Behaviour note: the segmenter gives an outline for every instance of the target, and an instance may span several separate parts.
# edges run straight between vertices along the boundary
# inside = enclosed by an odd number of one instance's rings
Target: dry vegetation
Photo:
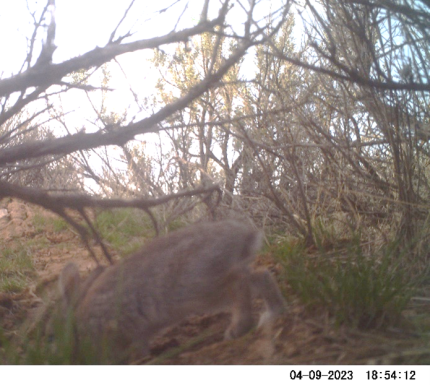
[[[183,0],[153,10],[151,22],[167,27],[166,31],[139,31],[140,3],[133,0],[106,36],[106,44],[62,61],[56,61],[56,23],[54,16],[55,1],[48,0],[45,7],[28,2],[28,19],[33,26],[23,64],[12,73],[0,75],[0,301],[1,333],[0,362],[35,363],[88,362],[71,354],[69,341],[51,340],[25,330],[34,320],[35,309],[50,305],[47,295],[64,263],[76,260],[84,272],[101,263],[108,263],[135,250],[146,239],[180,227],[201,218],[247,217],[266,232],[267,246],[258,262],[272,268],[290,303],[290,310],[271,335],[256,331],[239,341],[221,342],[225,316],[197,317],[174,329],[154,343],[151,356],[140,363],[430,363],[430,163],[429,69],[430,11],[428,1],[390,0],[250,1],[199,1],[200,10]],[[150,69],[159,73],[153,94],[149,97],[124,58],[151,50]],[[120,72],[129,88],[130,107],[126,110],[116,110],[109,101],[119,97],[111,85]],[[75,106],[87,103],[89,109],[76,112]]]

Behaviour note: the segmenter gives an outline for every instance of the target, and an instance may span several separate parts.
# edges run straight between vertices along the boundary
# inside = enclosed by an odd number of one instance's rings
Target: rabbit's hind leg
[[[230,339],[239,337],[247,333],[253,326],[252,310],[251,287],[250,277],[248,272],[244,273],[239,273],[232,277],[232,283],[229,292],[231,303],[231,307],[230,309],[232,316],[231,324],[225,333],[225,339]]]

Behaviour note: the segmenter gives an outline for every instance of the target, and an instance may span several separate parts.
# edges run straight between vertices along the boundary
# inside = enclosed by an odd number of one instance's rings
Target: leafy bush
[[[412,293],[412,286],[405,273],[400,267],[399,258],[394,255],[393,248],[389,248],[377,255],[365,256],[358,242],[353,243],[346,255],[334,257],[326,255],[308,255],[301,244],[284,243],[277,246],[274,253],[283,266],[283,272],[285,280],[292,290],[309,309],[318,309],[325,308],[336,320],[338,324],[346,324],[362,328],[378,327],[397,320],[409,301]]]

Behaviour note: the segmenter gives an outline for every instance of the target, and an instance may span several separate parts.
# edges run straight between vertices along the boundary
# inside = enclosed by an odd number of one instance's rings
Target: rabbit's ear
[[[74,298],[76,298],[79,290],[80,282],[80,278],[79,271],[77,267],[74,263],[70,263],[65,266],[60,275],[59,280],[59,289],[62,297],[67,306],[70,306],[72,303]]]

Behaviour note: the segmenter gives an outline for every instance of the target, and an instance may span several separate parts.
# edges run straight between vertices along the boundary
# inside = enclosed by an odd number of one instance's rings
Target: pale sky
[[[55,64],[89,51],[98,46],[106,45],[112,32],[123,16],[131,1],[81,0],[57,0],[55,9],[56,29],[55,43],[57,47],[53,57]],[[152,38],[169,33],[175,28],[179,15],[183,14],[177,29],[193,27],[198,23],[203,0],[185,0],[177,2],[176,0],[136,0],[125,21],[118,31],[116,37],[130,30],[135,34],[123,42]],[[27,54],[29,41],[34,29],[34,22],[29,12],[35,12],[35,17],[39,21],[41,11],[46,4],[47,0],[0,0],[0,59],[0,77],[5,78],[17,73],[21,67]],[[108,93],[106,104],[110,110],[120,114],[127,110],[130,117],[137,113],[137,106],[129,89],[130,85],[140,98],[153,95],[155,82],[159,76],[158,71],[154,70],[148,60],[152,55],[152,50],[144,50],[116,57],[127,75],[126,79],[115,62],[111,62],[108,67],[112,77],[108,86],[116,91]],[[91,132],[92,128],[87,119],[95,120],[96,115],[91,111],[91,107],[84,92],[73,89],[60,97],[64,112],[74,111],[67,118],[72,129],[79,129],[84,125]],[[240,34],[243,29],[242,19],[244,15],[238,3],[232,2],[235,6],[228,15]],[[265,15],[268,11],[267,6],[279,5],[278,1],[262,2],[255,11],[256,15]],[[38,44],[34,51],[33,64],[40,52],[41,37],[45,37],[45,28],[39,28]],[[90,93],[94,105],[100,105],[101,95],[98,91]],[[218,11],[219,1],[212,1],[211,17]],[[95,86],[100,86],[100,77],[94,76],[89,83]],[[174,4],[168,11],[158,15],[159,10],[167,7]],[[169,46],[162,46],[163,49],[169,50]],[[138,120],[145,116],[138,116]],[[187,4],[187,10],[183,12]],[[29,109],[34,108],[30,104]]]
[[[55,15],[57,27],[56,32],[56,44],[58,48],[54,55],[54,63],[83,53],[97,46],[102,46],[106,44],[112,31],[120,21],[130,1],[82,0],[57,0]],[[136,33],[130,40],[153,37],[168,33],[172,30],[176,22],[177,15],[182,12],[185,3],[181,2],[175,7],[159,16],[155,11],[175,2],[174,0],[160,0],[154,1],[136,0],[125,21],[120,33],[130,29]],[[0,47],[3,52],[13,52],[13,57],[20,53],[21,59],[25,56],[26,38],[31,36],[33,29],[33,21],[29,13],[26,0],[0,0]],[[199,5],[203,2],[196,0],[190,0],[190,5],[182,20],[182,24],[190,26],[197,23]],[[40,16],[40,10],[46,5],[46,0],[28,0],[30,11],[39,11],[36,16]],[[1,70],[16,68],[8,65],[11,57],[6,60],[2,54]]]
[[[91,50],[98,46],[105,46],[112,32],[121,19],[130,2],[126,1],[84,0],[57,0],[55,9],[56,29],[55,43],[57,47],[53,59],[54,63],[63,61]],[[0,0],[0,53],[0,76],[4,78],[18,72],[27,54],[28,40],[34,31],[34,23],[29,11],[36,12],[36,20],[40,18],[40,12],[46,4],[46,0],[28,0],[28,9],[26,0]],[[118,56],[118,59],[128,77],[126,81],[115,62],[109,65],[112,77],[109,87],[116,89],[108,95],[108,104],[120,113],[126,109],[135,109],[134,101],[130,92],[128,81],[132,84],[134,91],[147,95],[152,95],[157,74],[148,64],[147,60],[152,54],[150,50]],[[126,41],[145,39],[169,33],[175,26],[178,14],[182,12],[185,3],[180,3],[169,12],[165,12],[160,16],[154,12],[175,2],[174,1],[159,0],[155,1],[137,0],[128,14],[125,21],[118,31],[117,36],[130,30],[136,33]],[[70,116],[78,128],[84,121],[78,122],[80,117],[87,116],[89,106],[83,91],[72,91],[62,96],[64,111],[81,109]],[[193,26],[198,22],[198,16],[191,21],[200,1],[189,1],[194,7],[189,6],[183,18],[183,25]],[[35,49],[33,63],[40,51],[40,38]],[[96,78],[91,80],[93,85],[100,86]],[[44,37],[45,31],[42,27],[39,31]],[[92,95],[97,103],[97,96],[94,91]]]
[[[58,63],[86,52],[98,46],[104,46],[108,41],[111,33],[123,16],[131,0],[114,1],[98,0],[57,0],[55,9],[56,29],[55,43],[57,47],[52,60]],[[130,30],[136,33],[124,42],[164,35],[174,30],[179,15],[183,14],[180,23],[176,29],[187,28],[197,25],[204,0],[185,0],[177,2],[177,0],[136,0],[116,36],[120,35]],[[28,40],[34,31],[34,23],[29,12],[36,12],[36,19],[39,19],[41,11],[46,4],[47,0],[0,0],[0,69],[0,76],[4,78],[18,72],[27,54]],[[116,89],[116,99],[119,109],[127,108],[134,101],[129,91],[128,81],[142,96],[152,94],[158,73],[154,71],[146,60],[153,55],[150,49],[129,54],[121,55],[117,57],[128,77],[127,81],[113,62],[109,66],[112,76],[110,87]],[[243,29],[242,23],[244,15],[238,3],[232,2],[234,6],[229,15],[230,20],[237,26],[239,34]],[[254,13],[264,15],[268,12],[268,6],[279,5],[278,1],[269,1],[259,4]],[[40,37],[45,35],[45,29],[40,28],[38,44],[35,49],[33,64],[40,51]],[[219,6],[219,1],[211,1],[210,16],[215,16]],[[174,4],[169,10],[160,15],[157,11]],[[167,45],[162,49],[169,49]],[[187,4],[187,10],[183,12]]]
[[[111,33],[121,19],[130,2],[126,1],[84,0],[57,0],[55,13],[56,25],[56,35],[55,42],[57,49],[54,54],[53,61],[60,62],[93,49],[97,46],[104,46],[108,41]],[[0,0],[0,50],[1,54],[0,65],[0,72],[3,78],[17,72],[25,59],[27,51],[27,40],[33,32],[33,21],[29,13],[26,0]],[[182,12],[186,2],[181,2],[171,8],[171,12],[165,12],[160,15],[154,12],[175,2],[175,0],[160,0],[154,1],[136,0],[123,25],[118,31],[116,36],[129,30],[136,33],[126,41],[145,39],[166,34],[173,30],[178,16]],[[199,7],[203,2],[196,0],[190,0],[188,10],[184,14],[181,25],[190,27],[198,23]],[[125,59],[128,56],[133,56],[135,70],[142,74],[142,63],[136,62],[139,58],[139,54],[134,53],[130,55],[123,55],[119,58],[127,71],[132,70]],[[28,4],[31,11],[37,11],[37,19],[40,15],[40,11],[45,5],[47,0],[28,0]],[[40,50],[40,46],[35,52],[36,58]]]

